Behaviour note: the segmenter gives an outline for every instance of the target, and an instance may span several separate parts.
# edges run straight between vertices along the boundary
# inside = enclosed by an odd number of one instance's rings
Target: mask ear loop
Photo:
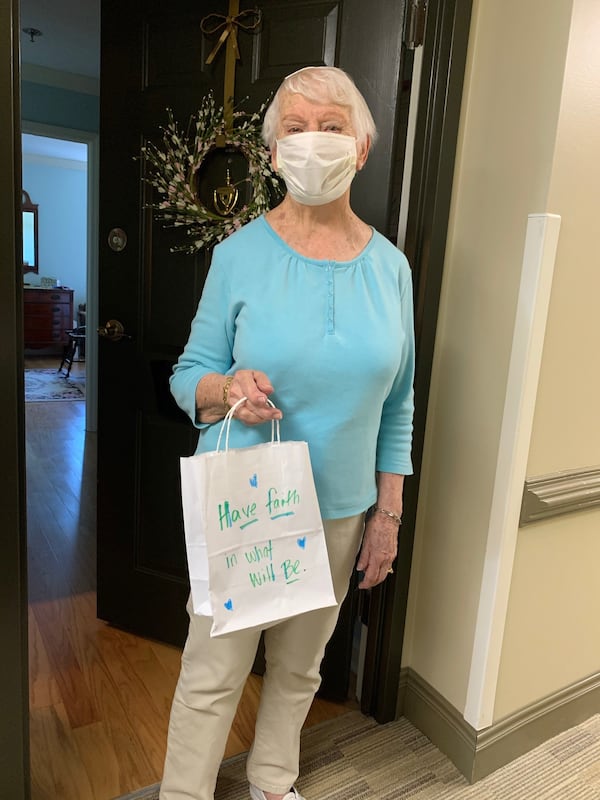
[[[231,422],[238,407],[247,401],[247,397],[242,397],[228,411],[224,418],[220,429],[215,452],[219,452],[224,429],[226,430],[225,443],[225,448],[224,452],[228,452],[229,448],[229,437]],[[280,420],[271,420],[271,444],[280,443]],[[273,408],[276,408],[275,404],[267,397],[266,403]]]

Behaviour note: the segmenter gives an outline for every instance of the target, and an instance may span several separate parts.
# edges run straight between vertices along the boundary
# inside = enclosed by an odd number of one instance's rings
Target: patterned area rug
[[[72,375],[67,378],[65,374],[54,369],[25,369],[25,402],[85,400],[85,377]]]
[[[297,788],[309,800],[518,800],[598,800],[600,796],[600,714],[578,726],[552,739],[473,785],[469,784],[448,759],[422,734],[404,718],[381,726],[358,712],[350,713],[306,730],[302,737],[301,776]],[[246,754],[226,760],[221,769],[215,800],[249,800],[245,769]],[[125,796],[117,800],[158,800],[158,785]]]

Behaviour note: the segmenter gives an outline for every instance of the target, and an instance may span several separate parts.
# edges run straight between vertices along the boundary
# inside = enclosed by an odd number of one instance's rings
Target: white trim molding
[[[527,478],[525,482],[520,517],[520,525],[524,525],[559,515],[591,508],[600,505],[600,466],[573,470],[567,470],[542,476]]]
[[[528,217],[519,290],[498,452],[481,587],[464,713],[465,720],[478,732],[492,724],[501,653],[519,525],[523,486],[525,480],[548,311],[561,218],[552,214],[533,214]]]
[[[53,167],[78,171],[87,172],[88,168],[87,161],[83,161],[29,153],[22,153],[22,159],[23,163],[35,163]]]

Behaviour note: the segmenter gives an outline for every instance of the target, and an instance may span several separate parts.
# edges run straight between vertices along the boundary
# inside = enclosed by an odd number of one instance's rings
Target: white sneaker
[[[250,795],[253,800],[266,800],[264,792],[256,786],[249,784]],[[305,800],[297,791],[293,786],[290,791],[286,794],[284,796],[282,800]]]

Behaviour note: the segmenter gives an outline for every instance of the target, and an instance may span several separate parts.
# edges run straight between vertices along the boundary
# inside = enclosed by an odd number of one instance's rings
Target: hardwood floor
[[[30,722],[32,800],[107,800],[161,780],[170,705],[179,670],[180,649],[117,630],[96,618],[95,575],[95,435],[84,431],[85,409],[83,402],[26,403],[29,596]],[[246,751],[250,745],[262,680],[253,674],[248,680],[227,745],[226,757]],[[335,704],[317,698],[309,715],[307,726],[343,713],[357,704]],[[59,366],[56,359],[26,359],[26,368]],[[85,365],[75,362],[71,374],[82,373]]]

